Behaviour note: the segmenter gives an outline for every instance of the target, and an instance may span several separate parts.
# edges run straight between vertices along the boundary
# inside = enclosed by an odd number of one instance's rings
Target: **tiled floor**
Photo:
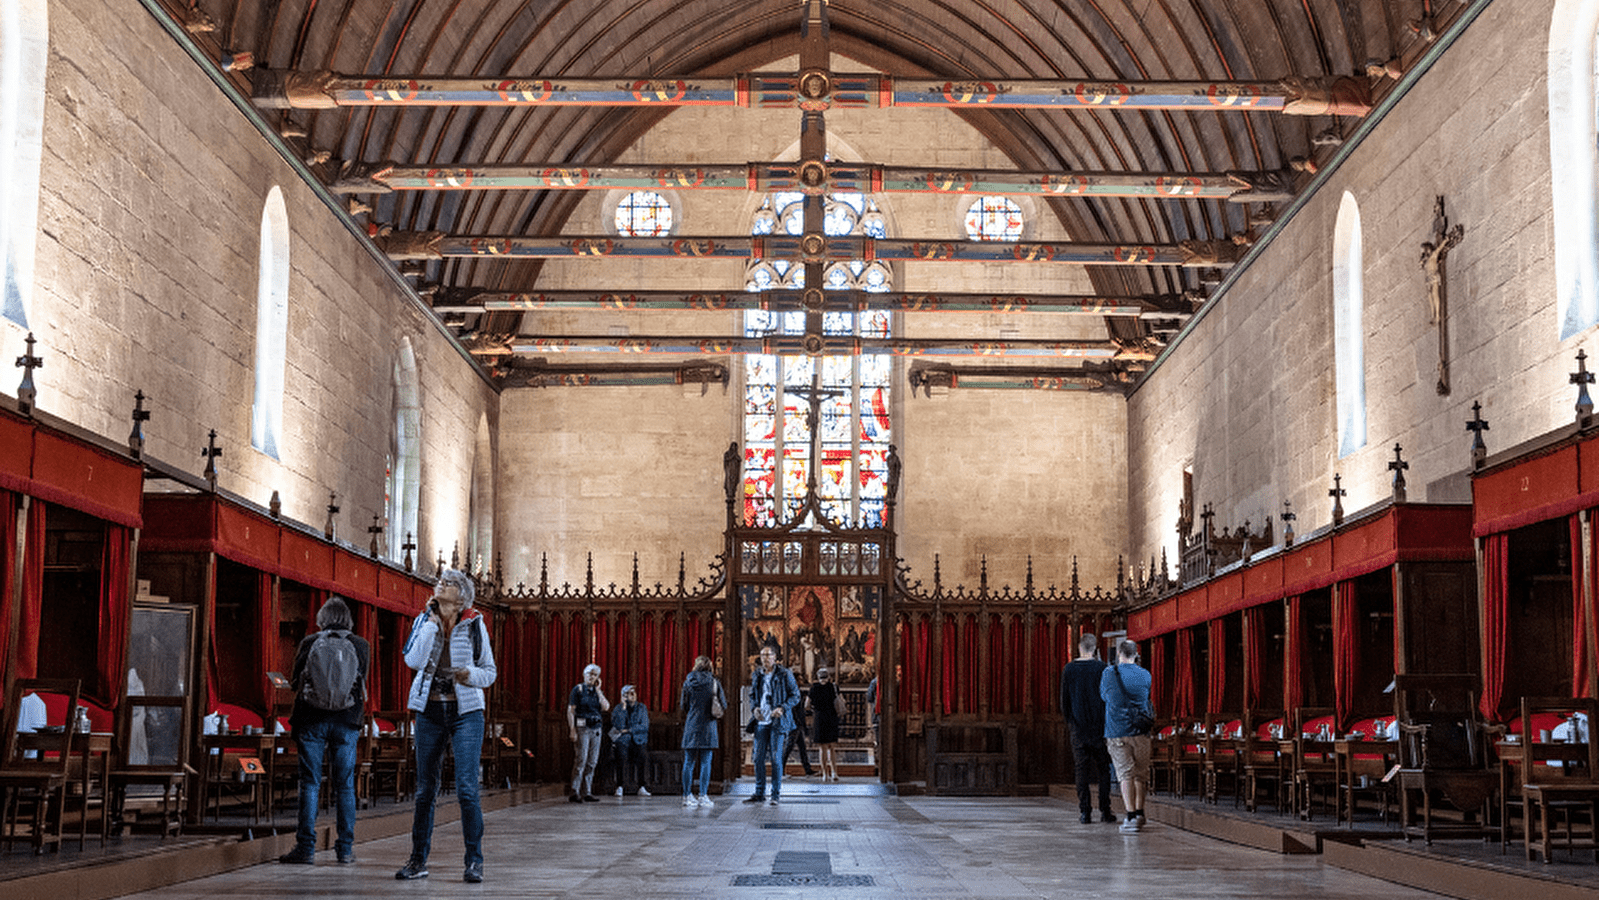
[[[487,815],[485,884],[462,883],[460,831],[454,823],[438,827],[428,880],[397,882],[392,875],[409,853],[406,836],[358,843],[358,864],[338,867],[327,852],[315,867],[261,865],[140,895],[163,900],[275,897],[527,897],[686,898],[817,897],[1152,898],[1385,898],[1436,897],[1324,865],[1314,856],[1286,856],[1243,848],[1152,823],[1139,835],[1121,835],[1113,824],[1079,825],[1074,805],[1047,798],[977,799],[863,796],[827,786],[791,784],[778,808],[742,803],[739,797],[720,799],[714,809],[684,809],[678,797],[625,798],[580,805],[551,800],[507,809]],[[832,875],[871,876],[872,886],[734,886],[736,875],[771,875],[776,855],[780,850],[824,852]]]

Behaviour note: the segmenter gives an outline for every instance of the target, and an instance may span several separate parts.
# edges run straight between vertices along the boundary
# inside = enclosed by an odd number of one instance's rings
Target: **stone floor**
[[[781,806],[743,804],[740,797],[719,798],[714,809],[684,809],[676,796],[605,798],[600,803],[575,805],[553,799],[492,812],[486,818],[484,885],[462,883],[460,832],[455,822],[438,826],[428,879],[401,883],[392,877],[409,852],[408,836],[357,843],[358,863],[340,867],[325,850],[315,867],[260,865],[135,896],[175,900],[273,897],[688,897],[700,899],[766,897],[1098,898],[1215,897],[1372,898],[1437,897],[1328,866],[1314,856],[1290,856],[1248,849],[1153,823],[1138,835],[1121,835],[1114,824],[1079,825],[1074,805],[1047,798],[954,798],[869,796],[860,786],[789,783]],[[827,876],[850,876],[854,886],[827,884]],[[741,886],[752,879],[776,885]]]

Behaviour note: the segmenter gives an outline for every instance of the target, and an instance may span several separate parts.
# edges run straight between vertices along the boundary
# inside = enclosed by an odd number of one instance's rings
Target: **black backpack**
[[[301,699],[314,708],[329,711],[340,711],[348,709],[365,698],[357,690],[360,679],[360,663],[355,644],[350,639],[350,632],[342,630],[326,630],[319,633],[312,642],[302,675]]]

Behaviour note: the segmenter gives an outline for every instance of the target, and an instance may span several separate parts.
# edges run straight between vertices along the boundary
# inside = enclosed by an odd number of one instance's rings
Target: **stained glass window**
[[[804,499],[812,469],[809,390],[815,377],[823,396],[816,424],[818,444],[817,490],[824,512],[837,523],[858,526],[880,526],[886,497],[887,453],[891,438],[890,401],[891,356],[819,356],[749,355],[746,359],[744,422],[744,523],[764,527],[789,521]],[[826,198],[824,225],[827,236],[886,237],[885,217],[874,201],[859,193],[838,193]],[[892,286],[891,270],[882,261],[836,261],[824,271],[824,289],[887,292]],[[785,192],[770,195],[753,217],[753,234],[802,234],[804,194]],[[890,314],[884,310],[823,313],[824,334],[888,338],[891,330]],[[747,269],[746,288],[751,291],[803,288],[804,266],[791,261],[755,259]],[[750,311],[744,319],[747,336],[802,335],[805,329],[804,311]]]
[[[968,209],[965,219],[965,226],[969,239],[976,241],[1019,241],[1022,235],[1023,215],[1020,206],[1011,199],[1001,196],[983,196],[974,201]]]
[[[673,209],[670,202],[659,193],[652,191],[635,191],[624,196],[616,207],[614,220],[618,234],[630,237],[646,237],[663,236],[671,233],[674,221]]]

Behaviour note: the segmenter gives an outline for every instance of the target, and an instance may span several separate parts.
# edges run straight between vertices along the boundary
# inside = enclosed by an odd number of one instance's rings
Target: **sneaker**
[[[1092,820],[1091,813],[1084,812],[1080,813],[1079,820],[1080,824],[1089,824]]]
[[[413,857],[400,869],[395,873],[395,878],[399,880],[409,880],[427,877],[429,873],[426,862]]]
[[[682,805],[685,807],[696,807],[700,805],[698,799],[692,795],[687,795],[683,797]]]
[[[745,799],[743,802],[749,804],[763,803],[766,799],[764,794],[755,794]]]
[[[342,865],[347,865],[355,863],[355,856],[352,850],[337,851],[337,862]]]
[[[652,796],[650,792],[644,787],[640,786],[638,790],[638,796],[646,798]]]
[[[780,802],[780,796],[773,794],[767,802],[767,806],[778,806]]]
[[[615,797],[624,797],[624,791],[622,787],[618,786],[615,791]]]
[[[710,808],[714,807],[714,802],[707,794],[700,794],[697,799],[697,804],[701,807]]]
[[[475,862],[466,866],[463,875],[463,881],[470,883],[481,883],[483,879],[482,864],[479,862]]]
[[[1100,820],[1103,823],[1117,823],[1119,820],[1117,816],[1109,812],[1102,812]]]
[[[278,857],[278,862],[284,864],[310,865],[314,864],[315,854],[314,850],[298,847]]]
[[[1140,829],[1137,818],[1130,818],[1119,824],[1119,832],[1126,834],[1137,833]]]

